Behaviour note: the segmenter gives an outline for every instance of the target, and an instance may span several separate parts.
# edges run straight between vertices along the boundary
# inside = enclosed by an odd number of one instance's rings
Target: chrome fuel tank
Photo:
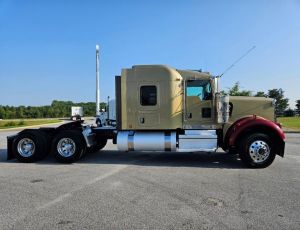
[[[124,131],[120,131],[117,136],[117,146],[120,151],[176,151],[176,132],[144,132]]]

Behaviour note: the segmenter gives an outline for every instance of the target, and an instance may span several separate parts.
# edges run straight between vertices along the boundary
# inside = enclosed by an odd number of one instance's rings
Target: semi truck
[[[116,126],[116,113],[115,109],[116,109],[115,101],[113,98],[112,100],[108,100],[106,108],[106,112],[103,108],[103,111],[100,112],[100,115],[96,115],[96,117],[95,122],[98,127],[105,126]]]
[[[34,162],[42,159],[50,153],[54,155],[58,161],[68,163],[78,161],[85,153],[98,151],[104,148],[108,140],[117,145],[118,150],[124,152],[136,151],[207,152],[216,152],[220,147],[228,154],[239,154],[240,159],[249,167],[256,168],[263,168],[271,165],[277,155],[284,157],[285,141],[285,135],[280,124],[276,122],[274,110],[275,102],[272,98],[231,96],[225,94],[219,89],[220,77],[214,76],[207,72],[188,70],[182,70],[163,65],[137,65],[122,70],[120,75],[115,77],[116,126],[108,126],[94,127],[78,121],[67,123],[55,128],[26,129],[15,135],[7,137],[8,153],[8,159],[16,158],[22,162]]]

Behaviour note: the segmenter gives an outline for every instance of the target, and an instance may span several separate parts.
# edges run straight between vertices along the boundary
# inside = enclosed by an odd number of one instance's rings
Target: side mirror
[[[213,89],[214,93],[219,93],[219,77],[217,76],[215,77],[213,77],[212,80]]]

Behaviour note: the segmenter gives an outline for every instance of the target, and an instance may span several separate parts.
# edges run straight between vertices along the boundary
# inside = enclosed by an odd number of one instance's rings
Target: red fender
[[[227,146],[234,146],[236,142],[237,139],[241,133],[252,128],[262,127],[268,128],[268,129],[273,131],[276,136],[278,136],[284,143],[285,137],[285,135],[279,124],[261,117],[254,115],[253,116],[247,117],[242,118],[236,121],[228,130],[225,137],[225,142]]]

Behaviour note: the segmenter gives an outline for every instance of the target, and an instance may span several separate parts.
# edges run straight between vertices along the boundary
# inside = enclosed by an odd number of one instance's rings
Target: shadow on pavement
[[[80,161],[77,163],[82,164],[128,164],[144,166],[151,166],[174,167],[193,167],[216,168],[242,168],[244,167],[239,158],[235,155],[225,154],[224,152],[210,153],[197,152],[193,153],[167,152],[129,152],[107,151],[90,154],[86,156]]]
[[[106,150],[95,153],[86,154],[83,158],[74,164],[123,164],[127,165],[148,166],[175,167],[192,167],[215,168],[227,168],[231,169],[238,168],[245,168],[238,156],[234,155],[227,154],[223,152],[209,153],[196,152],[194,153],[164,152],[125,152],[117,151]],[[55,160],[53,156],[48,156],[47,158],[33,164],[42,164],[53,165],[62,164]],[[16,163],[16,160],[6,160],[6,149],[0,149],[0,162]]]
[[[0,149],[0,162],[6,161],[7,155],[7,149]]]

